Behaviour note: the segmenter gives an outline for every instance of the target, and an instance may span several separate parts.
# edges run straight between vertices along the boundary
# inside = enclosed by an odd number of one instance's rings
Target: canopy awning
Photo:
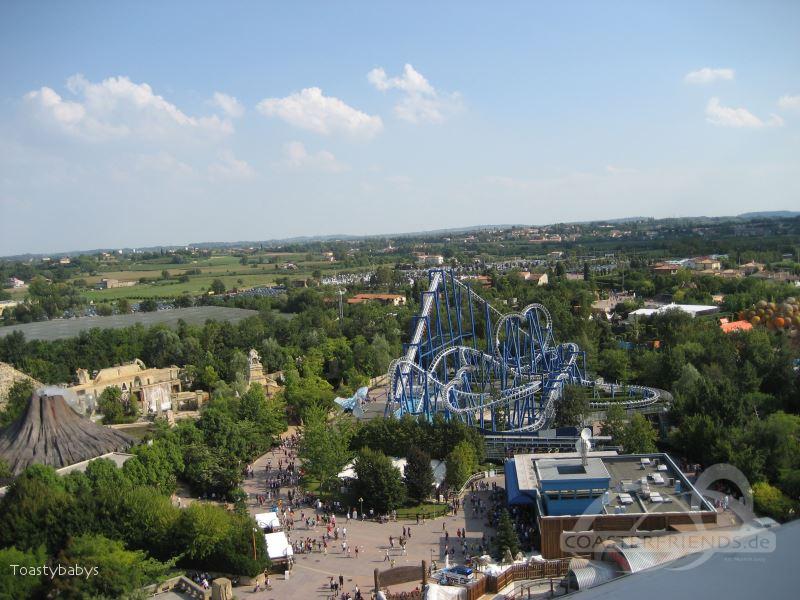
[[[268,528],[273,530],[281,528],[281,522],[276,512],[268,512],[266,513],[256,514],[255,519],[258,525],[262,529]]]
[[[269,558],[273,561],[287,560],[293,556],[293,550],[284,531],[265,534],[264,536],[267,548]]]

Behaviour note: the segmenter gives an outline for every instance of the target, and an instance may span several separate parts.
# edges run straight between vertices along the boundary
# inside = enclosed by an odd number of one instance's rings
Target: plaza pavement
[[[455,533],[457,528],[466,528],[468,543],[479,542],[485,531],[488,540],[494,532],[486,526],[485,518],[473,518],[471,509],[459,510],[458,515],[429,520],[417,526],[415,520],[400,521],[383,524],[370,521],[351,521],[347,523],[344,515],[336,514],[337,526],[347,528],[347,541],[353,551],[349,557],[341,551],[341,540],[329,542],[328,553],[296,554],[290,578],[286,581],[282,574],[272,576],[272,590],[253,593],[253,588],[240,587],[235,590],[236,596],[256,600],[317,600],[330,598],[329,578],[343,575],[345,582],[343,590],[352,592],[357,584],[365,597],[369,599],[373,584],[373,569],[385,570],[391,566],[384,558],[391,534],[395,539],[395,549],[390,551],[396,566],[419,565],[425,559],[429,565],[432,557],[441,567],[444,563],[445,536],[443,524],[450,536],[449,545],[456,548],[454,564],[462,564],[464,559]],[[282,450],[263,455],[253,463],[254,477],[245,480],[243,488],[248,493],[248,509],[252,515],[270,510],[257,504],[256,495],[265,493],[266,464],[269,459],[275,469],[282,454]],[[305,506],[295,510],[295,528],[290,534],[291,539],[320,539],[325,530],[324,525],[310,530],[300,520],[300,511],[308,516],[313,510]],[[411,528],[411,535],[406,548],[407,554],[403,555],[397,542],[404,526]],[[392,587],[392,591],[411,590],[416,584]],[[279,497],[286,501],[288,488],[281,488]],[[488,492],[477,492],[484,500],[488,500]],[[488,481],[497,481],[501,486],[504,480],[501,476]],[[355,546],[359,547],[359,557],[355,558]],[[286,435],[291,435],[295,431],[291,430]]]

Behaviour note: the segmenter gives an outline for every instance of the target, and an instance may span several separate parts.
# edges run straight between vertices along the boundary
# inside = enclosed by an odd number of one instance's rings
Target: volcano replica
[[[32,396],[27,408],[19,418],[0,432],[0,458],[6,461],[14,475],[18,475],[32,464],[42,464],[51,466],[57,469],[97,457],[107,453],[125,451],[135,444],[135,440],[128,435],[97,424],[77,413],[67,402],[62,395],[51,395],[41,392]]]

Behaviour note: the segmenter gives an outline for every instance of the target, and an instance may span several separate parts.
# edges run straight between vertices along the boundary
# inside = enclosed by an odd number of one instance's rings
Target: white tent
[[[264,529],[268,528],[274,531],[282,528],[280,520],[276,512],[268,512],[266,513],[256,514],[255,519],[260,529]]]
[[[264,535],[269,558],[273,561],[280,561],[293,557],[293,550],[285,533],[283,532],[277,532]]]
[[[446,474],[446,465],[444,461],[432,459],[430,462],[434,477],[434,486],[441,486],[444,481]],[[339,479],[357,479],[353,462],[347,464],[344,468],[338,475]],[[396,468],[403,474],[407,462],[405,458],[398,458],[390,457],[392,464]]]

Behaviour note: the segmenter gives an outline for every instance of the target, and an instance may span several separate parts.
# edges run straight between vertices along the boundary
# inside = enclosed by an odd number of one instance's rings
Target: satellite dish
[[[583,440],[590,440],[592,436],[592,429],[587,427],[581,430],[580,437]]]

